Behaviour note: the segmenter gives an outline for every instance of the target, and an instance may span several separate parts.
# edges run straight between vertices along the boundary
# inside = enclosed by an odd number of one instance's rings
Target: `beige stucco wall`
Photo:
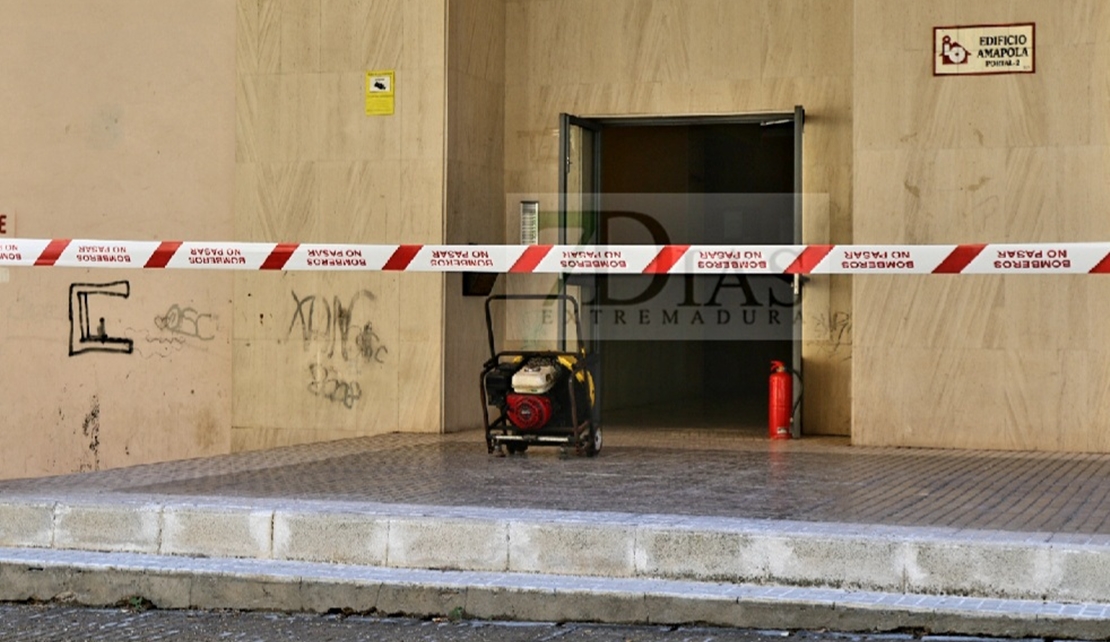
[[[1110,5],[1101,0],[1027,0],[1019,2],[915,2],[911,0],[855,0],[855,241],[862,243],[935,243],[1101,241],[1110,237],[1110,148]],[[1110,312],[1110,284],[1100,277],[1007,276],[857,277],[854,290],[853,442],[858,444],[1110,452],[1110,337],[1105,320]],[[954,78],[932,76],[932,28],[936,26],[1036,22],[1036,74]]]
[[[129,239],[226,239],[232,232],[234,97],[234,8],[222,0],[103,0],[93,3],[68,0],[4,1],[0,6],[0,211],[14,212],[15,224],[8,235],[28,238]],[[43,268],[0,268],[0,435],[0,479],[89,470],[228,451],[231,411],[231,278],[227,273]],[[83,352],[70,356],[69,286],[85,282],[93,330],[102,322],[106,336],[132,340],[131,352]]]
[[[732,114],[792,110],[797,104],[807,111],[803,175],[807,194],[804,233],[806,243],[848,243],[852,241],[852,145],[853,1],[808,2],[767,0],[508,0],[506,26],[506,89],[505,161],[507,193],[552,195],[558,191],[558,118],[560,111],[582,116]],[[808,286],[804,303],[805,428],[808,433],[848,434],[851,391],[851,279],[814,278]],[[517,238],[519,226],[511,211],[506,224],[508,238]],[[541,201],[542,210],[555,211],[558,203]]]
[[[442,243],[444,238],[446,94],[446,5],[444,0],[374,0],[302,2],[237,1],[237,97],[235,238],[243,240],[374,243]],[[443,353],[443,276],[438,274],[340,273],[241,274],[235,280],[234,392],[233,451],[396,431],[437,431],[441,430]],[[367,116],[364,99],[365,72],[372,70],[395,70],[395,113],[390,116]]]
[[[457,39],[448,83],[448,4],[442,0],[282,3],[245,0],[237,3],[167,4],[154,13],[122,0],[76,11],[72,2],[5,3],[5,112],[8,186],[1,210],[13,213],[18,236],[389,243],[446,242],[445,210],[452,203],[451,242],[502,242],[501,129],[503,42],[490,36],[490,21],[504,20],[503,3],[457,3],[451,28]],[[46,474],[403,430],[440,431],[446,400],[458,401],[451,427],[477,426],[477,398],[460,384],[443,391],[445,345],[459,369],[475,375],[483,353],[473,339],[476,300],[461,299],[459,277],[430,274],[274,274],[12,271],[4,272],[0,295],[13,301],[3,321],[5,355],[20,366],[6,371],[5,395],[31,403],[9,403],[6,419],[22,447],[4,453],[2,476]],[[105,354],[66,356],[70,283],[128,280],[128,297],[92,297],[111,335],[136,336],[134,355]],[[397,72],[395,115],[370,117],[364,111],[364,73],[383,69]],[[204,339],[166,332],[163,319],[174,307],[201,316]],[[446,161],[448,117],[457,124],[450,166]],[[447,115],[447,92],[457,92],[459,108]],[[458,322],[444,326],[445,304]],[[52,443],[37,440],[45,425]]]
[[[500,244],[505,242],[504,229],[505,198],[504,194],[505,0],[450,0],[449,5],[448,70],[448,113],[446,239],[451,244]],[[451,274],[446,277],[444,339],[445,343],[444,418],[446,431],[481,426],[481,410],[478,392],[478,375],[489,354],[485,338],[483,298],[462,296],[462,274]]]

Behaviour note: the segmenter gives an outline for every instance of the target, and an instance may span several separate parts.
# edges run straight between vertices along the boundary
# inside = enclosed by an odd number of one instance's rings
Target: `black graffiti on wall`
[[[840,311],[817,315],[811,320],[819,337],[825,340],[821,345],[824,351],[830,355],[841,353],[841,348],[851,343],[852,331],[852,318],[851,313]],[[850,350],[841,354],[846,361],[851,358]]]
[[[364,289],[355,293],[346,305],[337,295],[330,300],[318,295],[299,296],[295,291],[290,292],[296,305],[286,336],[291,336],[298,327],[306,348],[313,343],[323,344],[328,358],[336,357],[336,347],[342,360],[349,361],[354,356],[361,357],[365,362],[384,363],[388,350],[374,330],[373,323],[369,318],[369,303],[375,301],[375,294]]]
[[[353,381],[346,381],[337,376],[336,371],[326,366],[314,363],[309,366],[311,380],[308,387],[311,392],[316,395],[341,404],[350,410],[361,397],[362,393],[360,383]]]
[[[315,353],[312,363],[308,366],[310,378],[308,389],[312,394],[352,409],[362,396],[362,387],[356,379],[362,364],[385,364],[389,351],[376,331],[373,320],[375,296],[370,290],[362,289],[357,291],[346,301],[338,296],[326,296],[315,294],[300,297],[296,291],[290,291],[295,304],[286,337],[300,336],[306,350],[312,349]]]
[[[69,315],[70,327],[69,356],[91,352],[105,352],[131,354],[133,350],[133,339],[115,336],[109,334],[104,315],[99,317],[96,313],[100,306],[108,303],[99,297],[128,298],[130,294],[130,281],[116,281],[107,283],[72,283],[69,289]]]
[[[199,312],[193,307],[183,307],[178,304],[172,304],[165,314],[154,317],[155,326],[160,330],[184,338],[190,338],[202,341],[210,341],[215,338],[216,324],[217,320],[213,314]]]

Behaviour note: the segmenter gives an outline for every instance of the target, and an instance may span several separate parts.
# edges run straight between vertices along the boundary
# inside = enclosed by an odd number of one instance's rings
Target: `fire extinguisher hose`
[[[804,392],[804,387],[801,372],[788,366],[783,367],[792,374],[798,380],[798,392],[796,400],[794,402],[791,412],[792,424],[793,422],[793,418],[796,417],[802,400],[802,396]]]

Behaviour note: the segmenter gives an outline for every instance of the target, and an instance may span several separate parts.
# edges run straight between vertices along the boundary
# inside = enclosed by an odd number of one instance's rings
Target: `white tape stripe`
[[[0,238],[0,266],[33,266],[38,258],[42,254],[49,244],[51,240],[29,239],[6,239]]]
[[[708,274],[733,273],[762,274],[783,274],[804,251],[805,246],[797,245],[750,245],[734,246],[692,245],[681,260],[671,269],[669,273]]]
[[[211,269],[229,269],[258,270],[277,244],[269,243],[198,242],[184,242],[167,264],[166,268]]]
[[[437,245],[435,246],[424,246],[408,265],[405,271],[460,272],[480,272],[507,273],[524,252],[527,246],[484,246],[462,245]]]
[[[160,244],[159,242],[144,242],[140,241],[124,242],[110,242],[73,239],[59,257],[54,265],[58,267],[133,268],[142,268]]]
[[[904,246],[855,245],[851,246],[835,246],[823,260],[811,272],[815,274],[928,274],[938,267],[952,252],[958,246],[952,245],[918,246]]]
[[[1059,244],[990,244],[961,272],[965,274],[1052,274],[1087,273],[1110,253],[1110,243],[1063,243]]]
[[[353,270],[381,270],[398,246],[393,245],[300,244],[285,264],[283,269],[290,271],[315,270],[342,271]]]
[[[659,253],[663,246],[623,245],[597,246],[571,246],[554,246],[551,251],[536,267],[534,273],[561,273],[584,274],[594,273],[617,274],[641,274]]]

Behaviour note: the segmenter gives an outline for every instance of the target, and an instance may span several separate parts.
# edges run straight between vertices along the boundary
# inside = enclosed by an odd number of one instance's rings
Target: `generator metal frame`
[[[504,455],[506,449],[511,454],[522,452],[530,445],[543,445],[560,446],[565,451],[573,448],[576,454],[592,457],[597,455],[601,447],[601,423],[596,420],[595,398],[589,398],[589,411],[586,417],[580,418],[576,381],[581,375],[585,394],[589,397],[592,382],[590,367],[594,361],[594,355],[588,355],[583,342],[579,306],[576,298],[565,294],[499,294],[487,297],[485,304],[485,315],[490,357],[484,364],[479,379],[479,384],[487,449],[490,454]],[[511,422],[503,405],[498,406],[498,416],[490,421],[490,400],[487,393],[486,377],[502,364],[517,362],[524,364],[536,356],[558,360],[561,356],[571,363],[566,381],[570,403],[570,425],[544,426],[534,432],[521,430]],[[576,333],[575,350],[496,350],[491,304],[497,301],[535,301],[567,303],[571,306]],[[565,346],[565,335],[560,340],[560,344]]]

